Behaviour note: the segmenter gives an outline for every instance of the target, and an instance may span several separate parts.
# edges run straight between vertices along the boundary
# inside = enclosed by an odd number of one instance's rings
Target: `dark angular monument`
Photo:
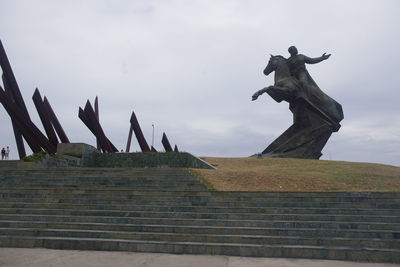
[[[173,149],[165,133],[165,131],[162,136],[162,143],[164,148],[166,152],[173,152]]]
[[[41,120],[47,136],[48,136],[50,142],[55,146],[57,146],[58,142],[58,140],[50,119],[49,113],[46,107],[38,89],[37,87],[32,98],[39,115],[40,119]]]
[[[4,88],[0,86],[0,102],[4,107],[11,119],[20,160],[26,156],[24,144],[24,139],[34,153],[45,151],[51,154],[56,154],[58,143],[70,143],[70,142],[61,125],[48,100],[44,95],[43,99],[37,87],[32,98],[44,128],[46,135],[44,135],[31,119],[16,80],[4,48],[0,39],[0,68],[3,72],[1,78]],[[84,108],[79,107],[79,111],[78,116],[81,120],[96,137],[97,149],[105,153],[114,153],[119,151],[107,137],[100,123],[98,97],[96,96],[94,104],[94,109],[88,99]],[[152,145],[150,148],[144,136],[138,121],[134,112],[132,112],[128,139],[127,144],[126,151],[129,153],[133,131],[143,152],[158,152]],[[176,144],[173,150],[164,132],[162,142],[166,152],[179,151]]]
[[[118,150],[106,136],[99,121],[95,111],[92,106],[89,100],[88,99],[84,108],[79,107],[79,111],[78,116],[81,120],[89,129],[95,136],[96,138],[99,142],[101,149],[104,153],[111,153],[118,152]]]
[[[27,109],[9,61],[1,41],[0,39],[0,67],[3,71],[2,78],[4,89],[0,86],[0,100],[10,117],[12,123],[18,152],[20,159],[24,158],[26,155],[24,144],[24,140],[26,141],[33,153],[37,153],[43,150],[51,154],[55,154],[58,141],[57,135],[62,143],[70,143],[50,104],[46,97],[42,98],[38,89],[36,89],[33,98],[34,103],[44,127],[47,137],[40,131],[32,121]]]
[[[134,132],[142,152],[150,152],[151,150],[144,136],[139,123],[135,114],[133,110],[132,112],[131,119],[130,118],[131,128]],[[127,147],[127,151],[129,151],[128,149],[128,145]],[[130,135],[131,137],[131,133],[130,131]],[[130,140],[129,143],[130,145]]]
[[[264,150],[260,155],[264,157],[299,158],[319,159],[322,155],[321,151],[327,142],[332,133],[338,131],[341,125],[339,123],[343,118],[343,113],[341,105],[322,91],[314,81],[307,71],[305,64],[315,64],[327,59],[331,56],[325,53],[320,57],[312,58],[299,54],[296,47],[293,46],[289,48],[290,57],[287,59],[280,55],[276,56],[271,55],[269,62],[264,71],[265,76],[275,71],[275,82],[273,86],[269,86],[256,92],[252,97],[253,102],[263,93],[267,93],[277,102],[285,101],[289,103],[289,108],[293,115],[293,124]]]

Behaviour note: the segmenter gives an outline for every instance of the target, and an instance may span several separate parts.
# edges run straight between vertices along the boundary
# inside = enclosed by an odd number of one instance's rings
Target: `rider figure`
[[[343,119],[343,112],[341,106],[335,101],[325,94],[318,86],[307,71],[305,64],[315,64],[327,59],[332,55],[324,53],[321,57],[314,58],[310,58],[302,54],[298,54],[298,50],[295,46],[291,46],[288,50],[291,56],[287,59],[287,64],[291,73],[292,77],[296,78],[300,83],[302,87],[302,91],[303,97],[307,99],[317,107],[329,117],[333,121],[337,124]]]
[[[309,77],[310,77],[307,70],[306,69],[305,64],[315,64],[327,59],[331,56],[330,55],[329,53],[327,56],[325,52],[321,57],[314,58],[310,58],[304,55],[300,54],[298,54],[298,50],[295,46],[291,46],[288,50],[291,56],[289,57],[287,62],[292,76],[298,79],[301,83],[303,87],[309,85]]]

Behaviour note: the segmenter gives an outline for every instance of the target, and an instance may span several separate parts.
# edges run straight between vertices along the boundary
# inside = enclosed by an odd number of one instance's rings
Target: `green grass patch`
[[[35,153],[29,156],[25,156],[23,159],[23,161],[28,162],[36,162],[40,161],[45,158],[48,153],[44,151],[40,151],[40,152]]]
[[[210,188],[225,191],[235,190],[242,191],[378,191],[382,192],[389,191],[400,192],[400,167],[379,164],[336,161],[297,159],[257,158],[210,158],[203,158],[211,164],[218,165],[218,170],[208,170],[196,169],[195,174]]]

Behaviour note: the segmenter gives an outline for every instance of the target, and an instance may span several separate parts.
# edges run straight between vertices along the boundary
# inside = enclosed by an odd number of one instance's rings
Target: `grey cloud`
[[[291,116],[286,104],[273,102],[267,95],[254,102],[249,101],[255,91],[273,83],[273,76],[265,77],[262,73],[270,53],[287,56],[287,46],[297,45],[301,53],[311,56],[319,56],[324,52],[332,53],[332,57],[326,62],[308,67],[312,76],[324,91],[342,104],[345,114],[342,129],[332,137],[324,151],[326,160],[329,149],[332,159],[381,162],[400,165],[399,158],[394,149],[398,149],[400,120],[396,115],[399,111],[398,105],[400,76],[395,72],[400,56],[396,51],[400,44],[397,33],[400,20],[397,14],[400,5],[398,1],[279,1],[100,1],[24,1],[4,0],[0,10],[0,30],[2,39],[31,114],[37,114],[30,99],[36,86],[48,97],[72,140],[94,144],[94,138],[77,117],[78,106],[83,106],[88,98],[92,101],[97,94],[100,100],[101,122],[111,140],[120,148],[125,148],[130,113],[134,109],[142,125],[147,139],[151,140],[151,124],[156,124],[156,138],[159,148],[162,131],[166,131],[171,139],[185,150],[195,154],[219,156],[246,156],[260,151],[291,124]],[[3,109],[0,115],[2,130],[0,135],[3,145],[14,144],[11,124]],[[33,115],[36,124],[40,125],[37,115]]]

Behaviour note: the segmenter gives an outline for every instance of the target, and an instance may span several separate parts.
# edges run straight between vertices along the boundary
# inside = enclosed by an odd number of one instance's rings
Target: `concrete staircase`
[[[5,168],[17,168],[20,161],[18,160],[1,160],[0,163],[0,169]]]
[[[202,183],[185,169],[91,169],[87,168],[17,169],[10,166],[0,167],[0,247],[36,247],[62,249],[107,250],[188,254],[208,254],[265,257],[287,257],[379,262],[400,262],[400,193],[325,193],[279,192],[224,192],[208,191]]]

